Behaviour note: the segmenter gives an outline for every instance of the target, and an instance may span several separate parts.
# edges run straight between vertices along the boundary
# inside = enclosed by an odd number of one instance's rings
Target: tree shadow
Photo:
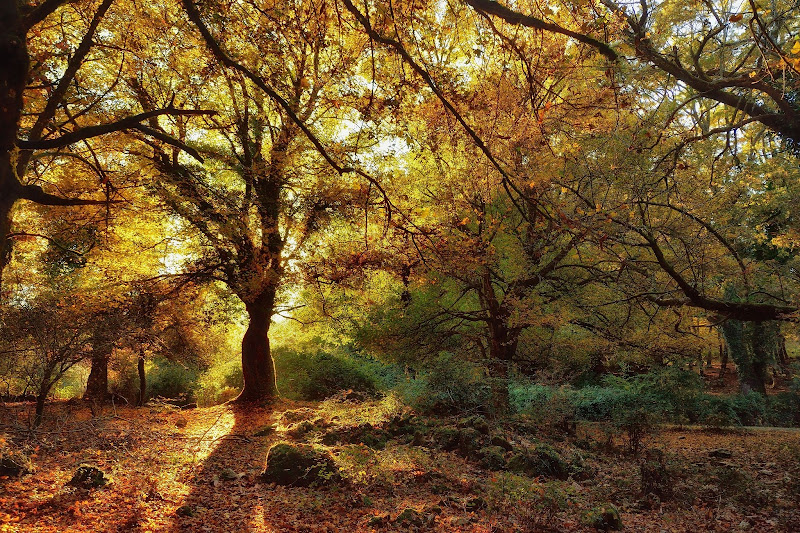
[[[226,417],[228,421],[215,429],[220,423],[219,419],[208,427],[194,441],[189,443],[189,453],[207,439],[213,441],[216,446],[188,481],[190,490],[181,503],[172,519],[171,531],[228,531],[243,532],[263,530],[260,525],[264,523],[262,499],[264,489],[258,478],[264,467],[267,450],[276,437],[272,431],[261,431],[275,423],[275,408],[233,403],[226,405],[219,418]],[[228,432],[224,430],[232,414],[233,422]]]

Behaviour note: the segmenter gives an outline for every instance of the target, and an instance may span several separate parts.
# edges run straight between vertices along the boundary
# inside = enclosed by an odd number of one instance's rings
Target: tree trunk
[[[489,353],[490,361],[488,365],[491,379],[492,399],[492,415],[499,417],[505,416],[509,412],[510,406],[508,387],[509,368],[515,356],[520,332],[514,328],[509,328],[503,319],[489,321]]]
[[[252,302],[245,304],[249,318],[249,324],[242,341],[242,365],[244,386],[240,394],[235,401],[239,402],[260,401],[265,402],[276,398],[278,394],[275,378],[274,364],[271,356],[268,335],[274,308],[275,294],[275,287],[270,287]]]
[[[27,80],[29,65],[26,32],[20,21],[19,7],[22,3],[8,0],[0,2],[0,50],[3,56],[0,62],[0,288],[2,288],[2,271],[10,259],[11,241],[9,237],[11,226],[11,211],[15,203],[20,197],[20,183],[15,173],[14,164],[11,154],[14,149],[18,133],[19,121],[23,104],[23,93]]]
[[[12,210],[15,203],[19,198],[19,191],[18,182],[14,176],[9,152],[4,153],[0,153],[0,291],[3,287],[3,272],[10,261],[13,243],[10,237],[12,226]]]
[[[39,427],[42,422],[43,418],[43,413],[47,394],[46,390],[44,393],[39,393],[36,398],[35,413],[33,424],[34,429]]]
[[[36,397],[35,414],[33,424],[34,429],[39,427],[43,420],[43,414],[45,403],[51,387],[50,376],[52,373],[51,371],[46,373],[40,384]]]
[[[137,406],[143,406],[146,400],[146,385],[145,362],[145,358],[143,353],[140,353],[138,360],[137,367],[139,382],[139,391],[137,401]]]
[[[110,396],[108,390],[108,366],[111,354],[100,351],[92,355],[91,362],[91,368],[86,387],[85,398],[96,404],[105,404]]]

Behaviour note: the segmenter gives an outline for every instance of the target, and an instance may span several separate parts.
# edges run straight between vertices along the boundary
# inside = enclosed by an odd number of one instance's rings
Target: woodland
[[[800,198],[800,2],[796,0],[169,0],[0,0],[0,531],[475,531],[800,531],[800,222],[793,213]]]

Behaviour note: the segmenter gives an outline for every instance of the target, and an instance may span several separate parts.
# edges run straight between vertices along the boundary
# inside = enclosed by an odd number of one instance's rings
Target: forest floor
[[[236,408],[229,406],[184,410],[165,405],[108,408],[94,417],[84,402],[60,402],[49,406],[46,421],[34,435],[23,430],[30,406],[21,404],[0,407],[0,448],[26,453],[32,472],[20,477],[0,478],[0,531],[39,532],[90,532],[232,531],[273,532],[444,531],[451,532],[593,531],[590,514],[593,508],[615,505],[626,531],[683,532],[720,531],[800,531],[800,435],[795,432],[666,428],[647,436],[637,456],[625,449],[623,438],[600,426],[587,424],[565,434],[523,418],[486,426],[475,416],[466,423],[478,429],[466,431],[462,419],[416,417],[391,396],[380,400],[357,401],[344,398],[314,404],[282,401],[270,408]],[[327,442],[344,479],[326,486],[288,487],[263,482],[260,477],[270,445],[282,441]],[[570,471],[546,475],[514,474],[486,461],[485,447],[476,455],[463,435],[515,449],[556,451]],[[109,483],[93,490],[66,486],[80,464],[98,467],[109,477]],[[460,435],[447,452],[436,439]]]

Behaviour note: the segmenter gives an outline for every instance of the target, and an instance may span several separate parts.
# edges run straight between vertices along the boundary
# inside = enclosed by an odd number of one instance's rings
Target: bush
[[[456,358],[452,354],[444,352],[437,357],[419,377],[406,383],[401,392],[406,402],[421,411],[432,414],[453,414],[473,412],[486,413],[490,405],[491,391],[488,383],[478,369]]]
[[[279,391],[288,398],[306,400],[322,400],[343,390],[353,390],[373,394],[376,390],[375,382],[350,358],[323,352],[313,353],[306,353],[283,348],[274,351]]]
[[[193,366],[186,366],[160,357],[154,359],[151,367],[147,373],[147,392],[149,397],[155,397],[159,396],[169,398],[185,397],[193,400],[200,370]]]
[[[209,406],[223,403],[234,398],[241,390],[243,386],[243,378],[241,364],[237,358],[226,362],[216,363],[209,368],[200,376],[196,393],[197,403],[202,406]]]

